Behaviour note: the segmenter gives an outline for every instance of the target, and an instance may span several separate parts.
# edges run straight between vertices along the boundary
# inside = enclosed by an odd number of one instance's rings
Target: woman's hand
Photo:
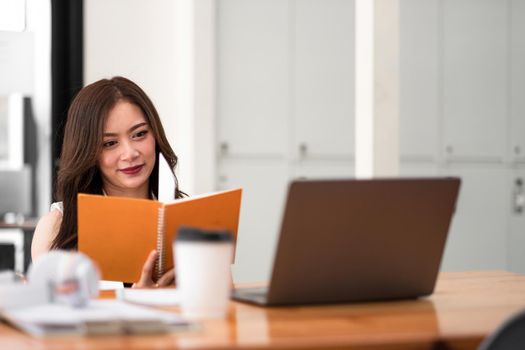
[[[150,253],[143,266],[142,272],[139,281],[133,284],[131,288],[151,288],[166,287],[174,284],[175,275],[174,272],[174,268],[168,271],[155,282],[153,274],[154,272],[155,262],[158,256],[157,250],[150,251]]]

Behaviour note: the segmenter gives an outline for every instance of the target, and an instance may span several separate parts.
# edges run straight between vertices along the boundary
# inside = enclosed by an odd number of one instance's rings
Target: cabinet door
[[[226,188],[243,187],[240,219],[236,251],[236,258],[233,273],[236,282],[248,282],[269,280],[273,261],[274,251],[278,236],[283,206],[287,191],[288,165],[283,161],[252,159],[243,159],[241,160],[222,160],[219,166],[220,181],[219,188]]]
[[[402,160],[420,160],[431,161],[435,160],[438,147],[440,107],[439,91],[440,57],[439,12],[438,0],[423,1],[419,0],[405,0],[400,2],[400,154]]]
[[[280,0],[222,0],[216,3],[218,7],[217,52],[217,75],[218,141],[222,149],[232,155],[283,155],[288,149],[289,89],[289,2]]]
[[[512,0],[510,3],[510,56],[510,110],[510,153],[514,161],[525,162],[525,68],[525,2],[521,0]]]
[[[511,271],[521,273],[525,273],[525,170],[523,169],[512,171],[508,182],[509,186],[508,191],[510,199],[509,222],[508,255],[508,269]]]
[[[407,177],[435,177],[440,175],[439,167],[438,167],[437,163],[427,162],[415,162],[402,161],[400,164],[400,175]]]
[[[351,178],[355,177],[355,169],[354,162],[350,161],[317,160],[305,160],[297,163],[293,168],[293,172],[292,174],[294,178],[315,179],[326,179],[347,178]]]
[[[354,30],[355,25],[354,14],[354,1],[344,0],[300,0],[295,2],[293,27],[294,31],[292,74],[294,138],[294,155],[299,157],[349,159],[353,153],[354,147]]]
[[[473,159],[499,163],[505,156],[506,146],[507,95],[508,43],[507,2],[499,0],[443,0],[443,105],[445,150],[449,159]]]
[[[461,177],[462,181],[460,191],[459,199],[448,236],[442,269],[447,270],[488,269],[507,269],[507,220],[509,207],[508,182],[508,170],[503,168],[489,167],[485,168],[472,165],[455,165],[442,169],[443,175]]]

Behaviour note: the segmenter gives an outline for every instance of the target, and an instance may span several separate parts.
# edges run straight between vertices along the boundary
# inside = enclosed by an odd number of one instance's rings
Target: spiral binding
[[[163,242],[164,240],[164,228],[165,230],[164,214],[165,212],[164,207],[158,208],[157,229],[157,246],[158,258],[156,262],[155,267],[156,280],[160,279],[160,278],[164,272],[165,264],[165,251]]]

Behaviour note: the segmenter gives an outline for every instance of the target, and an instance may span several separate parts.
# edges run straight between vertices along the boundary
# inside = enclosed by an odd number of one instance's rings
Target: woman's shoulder
[[[56,202],[51,204],[50,210],[47,214],[43,215],[38,221],[35,233],[40,229],[38,228],[44,228],[48,231],[56,231],[57,233],[61,223],[63,214],[63,202]]]

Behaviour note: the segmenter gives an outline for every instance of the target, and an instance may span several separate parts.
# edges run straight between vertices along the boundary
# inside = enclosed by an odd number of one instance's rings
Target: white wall
[[[213,40],[214,18],[214,0],[154,0],[150,1],[132,0],[84,0],[84,7],[84,78],[86,84],[105,78],[120,75],[130,78],[143,88],[155,105],[159,113],[168,138],[179,159],[177,174],[182,190],[192,194],[212,191],[215,185],[214,144],[214,85],[213,80],[214,44]]]
[[[159,111],[165,127],[173,140],[174,132],[175,101],[173,100],[174,92],[175,62],[177,58],[174,42],[175,38],[175,25],[173,19],[175,13],[173,0],[156,0],[147,2],[138,0],[85,0],[84,5],[84,74],[85,85],[100,79],[120,75],[130,78],[142,87],[153,101]]]
[[[41,215],[48,212],[52,196],[51,191],[51,145],[52,141],[51,134],[51,0],[29,0],[27,3],[27,30],[32,32],[34,36],[34,54],[33,58],[34,72],[33,80],[34,88],[34,92],[32,96],[34,117],[37,128],[37,143],[38,155],[37,166],[35,170],[38,173],[36,178],[38,194],[37,215]]]
[[[84,80],[86,85],[100,79],[121,75],[134,81],[145,91],[152,100],[160,114],[167,136],[182,164],[186,161],[184,157],[184,146],[178,142],[178,130],[176,126],[175,74],[175,64],[177,57],[175,50],[175,39],[176,31],[174,18],[175,14],[174,2],[170,0],[155,0],[151,1],[129,0],[85,0],[84,5]]]

